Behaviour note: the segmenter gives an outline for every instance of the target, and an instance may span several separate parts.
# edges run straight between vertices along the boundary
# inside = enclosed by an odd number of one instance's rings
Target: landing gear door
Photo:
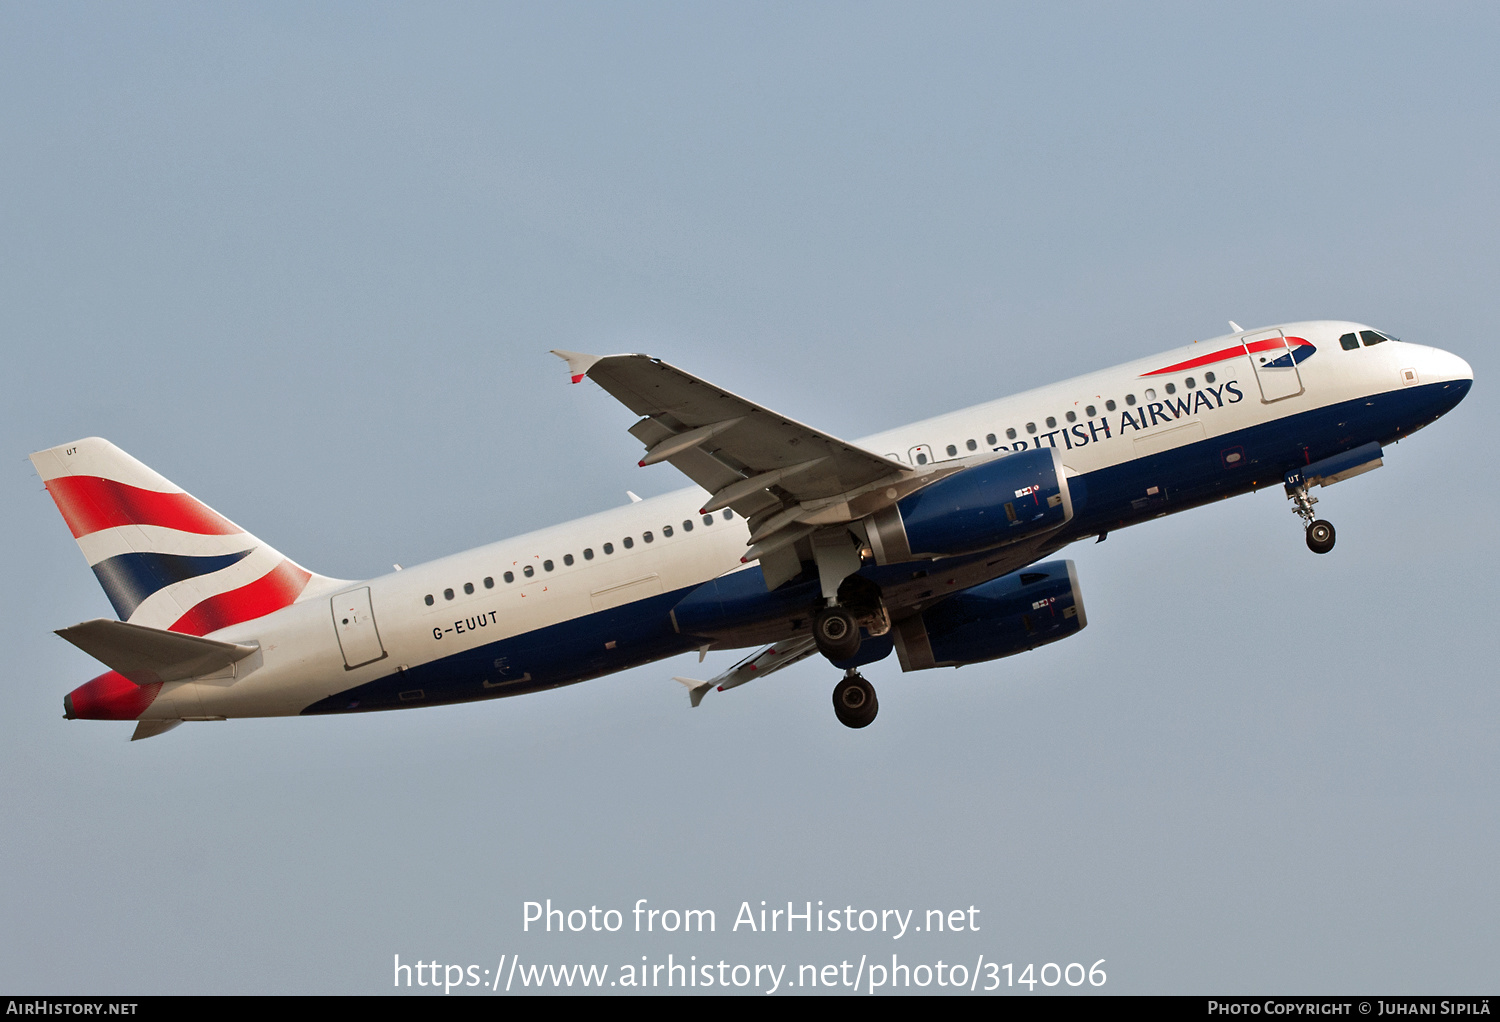
[[[1258,381],[1264,403],[1270,403],[1303,394],[1304,389],[1291,346],[1279,329],[1246,334],[1242,339]]]
[[[334,596],[331,601],[333,620],[347,669],[352,669],[384,658],[387,654],[383,647],[374,621],[369,588],[365,587]]]

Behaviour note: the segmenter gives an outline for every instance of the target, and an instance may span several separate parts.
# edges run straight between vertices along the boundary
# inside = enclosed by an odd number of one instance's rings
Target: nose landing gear
[[[1325,554],[1331,551],[1335,545],[1336,533],[1333,524],[1315,517],[1312,507],[1319,499],[1310,495],[1308,485],[1299,477],[1296,483],[1288,481],[1285,487],[1288,499],[1292,500],[1294,504],[1293,512],[1303,519],[1306,535],[1307,546],[1314,553]]]
[[[841,723],[848,727],[857,729],[865,727],[872,723],[878,712],[878,703],[874,687],[855,670],[851,668],[836,686],[833,693],[833,703],[836,716]]]

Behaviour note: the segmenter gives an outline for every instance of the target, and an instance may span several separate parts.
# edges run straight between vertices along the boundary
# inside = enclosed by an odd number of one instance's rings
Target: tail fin
[[[122,621],[199,636],[276,611],[333,581],[307,571],[107,441],[91,437],[30,455],[32,462]]]

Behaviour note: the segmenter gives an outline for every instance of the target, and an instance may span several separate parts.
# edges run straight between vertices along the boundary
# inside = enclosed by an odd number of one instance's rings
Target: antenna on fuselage
[[[1243,328],[1236,323],[1232,320],[1228,320],[1229,324],[1231,327],[1233,332],[1238,333],[1243,332]]]

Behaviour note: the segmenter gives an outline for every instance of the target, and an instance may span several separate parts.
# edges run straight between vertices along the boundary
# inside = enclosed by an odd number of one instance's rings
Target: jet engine
[[[1014,655],[1073,635],[1087,625],[1073,561],[1067,559],[1040,563],[954,595],[940,603],[893,625],[894,643],[904,672],[978,663]]]
[[[1044,448],[1002,456],[946,477],[863,520],[875,562],[885,564],[971,553],[991,549],[1061,527],[1074,516],[1075,495],[1071,492],[1058,449]]]

